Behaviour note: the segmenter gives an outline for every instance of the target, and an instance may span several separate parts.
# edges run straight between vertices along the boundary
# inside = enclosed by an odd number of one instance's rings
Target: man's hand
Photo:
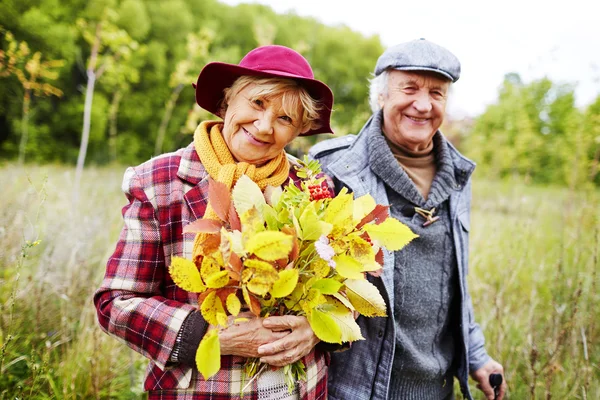
[[[312,330],[306,318],[302,317],[286,315],[288,316],[267,317],[263,322],[264,327],[270,329],[275,333],[283,331],[289,333],[284,337],[274,342],[262,345],[258,348],[258,352],[261,356],[261,362],[280,367],[293,363],[308,354],[319,341]]]
[[[234,317],[229,315],[229,326],[219,331],[219,338],[222,355],[233,355],[245,357],[260,357],[258,350],[259,346],[279,340],[288,335],[290,333],[286,331],[275,332],[263,326],[263,319],[255,317],[251,312],[243,312]],[[247,318],[248,321],[234,323],[235,318]]]
[[[492,359],[485,364],[477,370],[471,373],[471,377],[478,382],[477,387],[479,389],[483,392],[488,400],[495,400],[494,391],[489,382],[489,376],[494,373],[501,374],[504,378],[504,373],[503,368],[499,363]],[[504,379],[499,389],[499,394],[497,398],[499,400],[503,399],[507,388],[506,380]]]

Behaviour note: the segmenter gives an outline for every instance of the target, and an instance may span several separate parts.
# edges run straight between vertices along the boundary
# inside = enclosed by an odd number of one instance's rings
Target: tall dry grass
[[[126,202],[119,188],[124,168],[119,167],[85,170],[79,202],[72,201],[73,169],[56,166],[20,168],[9,164],[0,169],[2,186],[0,218],[0,399],[28,398],[41,399],[141,399],[141,376],[144,363],[140,356],[100,331],[96,323],[91,297],[102,278],[105,262],[114,247],[121,226],[120,209]],[[579,191],[476,180],[474,186],[469,283],[477,317],[486,335],[488,352],[505,365],[511,399],[600,399],[600,331],[600,303],[598,271],[600,267],[600,193],[591,191]]]

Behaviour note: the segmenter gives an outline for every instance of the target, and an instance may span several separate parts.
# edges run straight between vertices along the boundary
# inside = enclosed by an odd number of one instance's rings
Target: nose
[[[270,112],[262,112],[254,122],[254,124],[258,131],[263,134],[273,134],[273,119]]]
[[[413,101],[413,106],[418,112],[425,113],[429,112],[432,108],[432,104],[429,97],[427,93],[422,93]]]

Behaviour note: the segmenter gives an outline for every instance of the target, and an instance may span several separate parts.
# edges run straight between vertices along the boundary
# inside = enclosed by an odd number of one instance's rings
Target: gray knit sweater
[[[433,181],[427,202],[421,195],[413,183],[397,162],[382,136],[374,136],[369,143],[369,156],[372,171],[386,182],[386,187],[391,206],[391,215],[409,226],[419,237],[395,256],[394,286],[396,290],[394,312],[396,324],[396,344],[390,388],[390,399],[444,399],[452,395],[453,388],[452,367],[454,352],[454,341],[451,329],[452,307],[457,288],[456,261],[448,210],[448,199],[454,183],[452,165],[446,143],[437,136],[434,142],[434,149],[438,171]],[[428,209],[436,208],[435,215],[441,218],[427,227],[423,227],[424,218],[413,210],[415,206]]]

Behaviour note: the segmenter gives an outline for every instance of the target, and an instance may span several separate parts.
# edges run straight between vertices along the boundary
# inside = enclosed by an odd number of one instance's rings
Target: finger
[[[276,355],[262,356],[260,359],[261,362],[274,366],[280,367],[291,364],[298,360],[302,357],[302,353],[296,348],[285,351],[275,354]]]
[[[494,391],[490,384],[484,380],[484,381],[479,383],[478,387],[484,394],[488,400],[494,400]]]
[[[291,316],[272,316],[274,317],[269,317],[263,320],[263,327],[273,330],[292,330],[298,326],[299,320],[298,322],[299,317]]]
[[[299,343],[292,334],[286,334],[284,338],[259,346],[257,350],[259,355],[271,355],[283,352],[287,350],[293,349]]]

